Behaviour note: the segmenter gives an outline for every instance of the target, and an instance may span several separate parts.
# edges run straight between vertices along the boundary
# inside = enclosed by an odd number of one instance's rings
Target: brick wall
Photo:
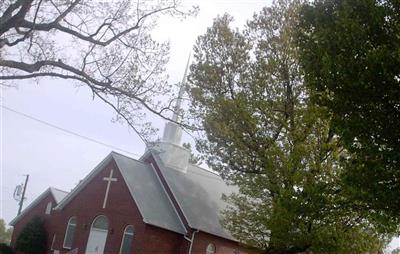
[[[56,204],[54,199],[50,192],[48,192],[48,194],[41,199],[34,207],[29,207],[29,211],[25,214],[23,212],[22,216],[17,222],[14,226],[11,242],[11,247],[15,248],[16,239],[17,239],[23,228],[33,217],[38,216],[46,221],[44,225],[46,230],[49,231],[51,226],[50,225],[50,219],[52,215],[52,214],[49,215],[45,214],[45,212],[48,202],[52,202],[53,206]],[[49,236],[48,237],[47,242],[49,243],[51,240]],[[16,252],[16,254],[18,254],[21,252]]]
[[[134,225],[134,237],[132,245],[131,253],[155,253],[176,254],[180,235],[171,231],[159,229],[155,230],[145,224],[141,215],[131,196],[128,188],[123,180],[123,178],[114,161],[110,161],[92,180],[92,181],[81,190],[79,195],[76,196],[53,218],[51,227],[56,235],[56,240],[54,245],[55,249],[62,250],[61,253],[69,251],[62,248],[66,228],[68,220],[71,216],[77,216],[77,229],[73,249],[78,247],[79,253],[84,253],[88,239],[92,222],[99,215],[105,215],[109,221],[109,231],[105,247],[104,254],[112,254],[119,253],[120,246],[124,230],[127,225]],[[107,183],[102,178],[108,177],[112,168],[113,170],[113,177],[119,180],[111,183],[107,204],[105,209],[102,208]],[[151,239],[147,236],[149,232],[153,232]],[[146,252],[147,248],[153,252]]]
[[[213,243],[216,247],[216,254],[235,254],[234,251],[236,250],[240,252],[240,254],[247,254],[246,248],[242,247],[238,243],[216,236],[207,233],[201,232],[195,234],[194,243],[192,249],[192,254],[206,254],[206,251],[208,244]]]
[[[59,250],[61,254],[67,253],[70,250],[63,248],[64,237],[68,221],[72,216],[76,216],[77,220],[77,226],[73,245],[72,249],[78,248],[80,254],[85,252],[92,222],[99,215],[103,215],[107,217],[109,221],[109,228],[104,254],[118,254],[123,235],[124,230],[127,225],[134,225],[134,235],[131,252],[133,254],[188,254],[190,243],[180,234],[150,225],[146,225],[119,171],[115,162],[111,160],[61,211],[52,211],[51,215],[45,215],[45,211],[48,201],[55,202],[51,194],[45,197],[25,216],[15,225],[12,240],[13,245],[22,227],[35,215],[39,215],[45,219],[45,226],[48,232],[48,249],[47,253],[53,253],[50,249],[52,244],[53,236],[56,236],[53,245],[53,249]],[[206,254],[207,244],[212,243],[216,245],[216,254],[233,254],[235,250],[239,250],[241,254],[247,253],[244,248],[240,247],[237,243],[223,238],[202,232],[196,234],[192,250],[192,254]],[[111,183],[107,204],[105,209],[102,208],[107,183],[102,179],[109,176],[111,170],[113,170],[113,177],[119,180]]]

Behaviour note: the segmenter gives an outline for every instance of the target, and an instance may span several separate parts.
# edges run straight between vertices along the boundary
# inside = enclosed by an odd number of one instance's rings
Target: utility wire
[[[9,111],[19,115],[35,121],[40,123],[58,130],[75,136],[92,142],[116,150],[140,157],[141,155],[134,153],[128,151],[117,147],[97,140],[80,134],[66,129],[55,125],[45,121],[32,116],[18,111],[8,107],[4,105],[0,105],[3,108]]]

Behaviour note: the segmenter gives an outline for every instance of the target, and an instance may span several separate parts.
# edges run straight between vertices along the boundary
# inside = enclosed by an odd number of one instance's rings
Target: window
[[[71,249],[73,244],[74,237],[77,225],[77,222],[76,217],[71,217],[68,222],[63,245],[64,248]]]
[[[51,212],[52,206],[52,202],[48,202],[47,206],[46,207],[45,214],[50,214]]]
[[[93,223],[92,228],[103,230],[108,230],[108,221],[106,217],[102,215],[101,215],[97,217],[96,218]]]
[[[105,245],[107,240],[108,232],[109,225],[107,217],[103,215],[98,215],[94,220],[91,226],[89,236],[86,247],[86,252],[84,253],[104,253]]]
[[[121,244],[120,253],[121,254],[129,254],[130,252],[131,247],[134,234],[134,229],[132,225],[129,225],[125,228]]]
[[[213,243],[209,243],[207,247],[206,254],[215,254],[216,252],[216,248],[214,244]]]

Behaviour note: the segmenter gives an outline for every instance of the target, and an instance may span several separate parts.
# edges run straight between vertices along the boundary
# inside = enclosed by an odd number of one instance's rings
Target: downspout
[[[190,242],[190,246],[189,249],[188,254],[191,254],[194,240],[195,234],[199,232],[198,228],[197,230],[192,233],[192,235],[191,239],[189,238],[185,235],[184,234],[184,239]]]

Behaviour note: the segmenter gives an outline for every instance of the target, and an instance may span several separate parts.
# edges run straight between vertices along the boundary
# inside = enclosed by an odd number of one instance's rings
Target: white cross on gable
[[[103,180],[106,181],[107,181],[107,186],[105,195],[103,205],[103,210],[106,206],[106,205],[108,197],[110,186],[111,182],[116,182],[117,180],[117,178],[112,178],[113,174],[113,170],[110,171],[110,176],[108,177],[104,177]]]

